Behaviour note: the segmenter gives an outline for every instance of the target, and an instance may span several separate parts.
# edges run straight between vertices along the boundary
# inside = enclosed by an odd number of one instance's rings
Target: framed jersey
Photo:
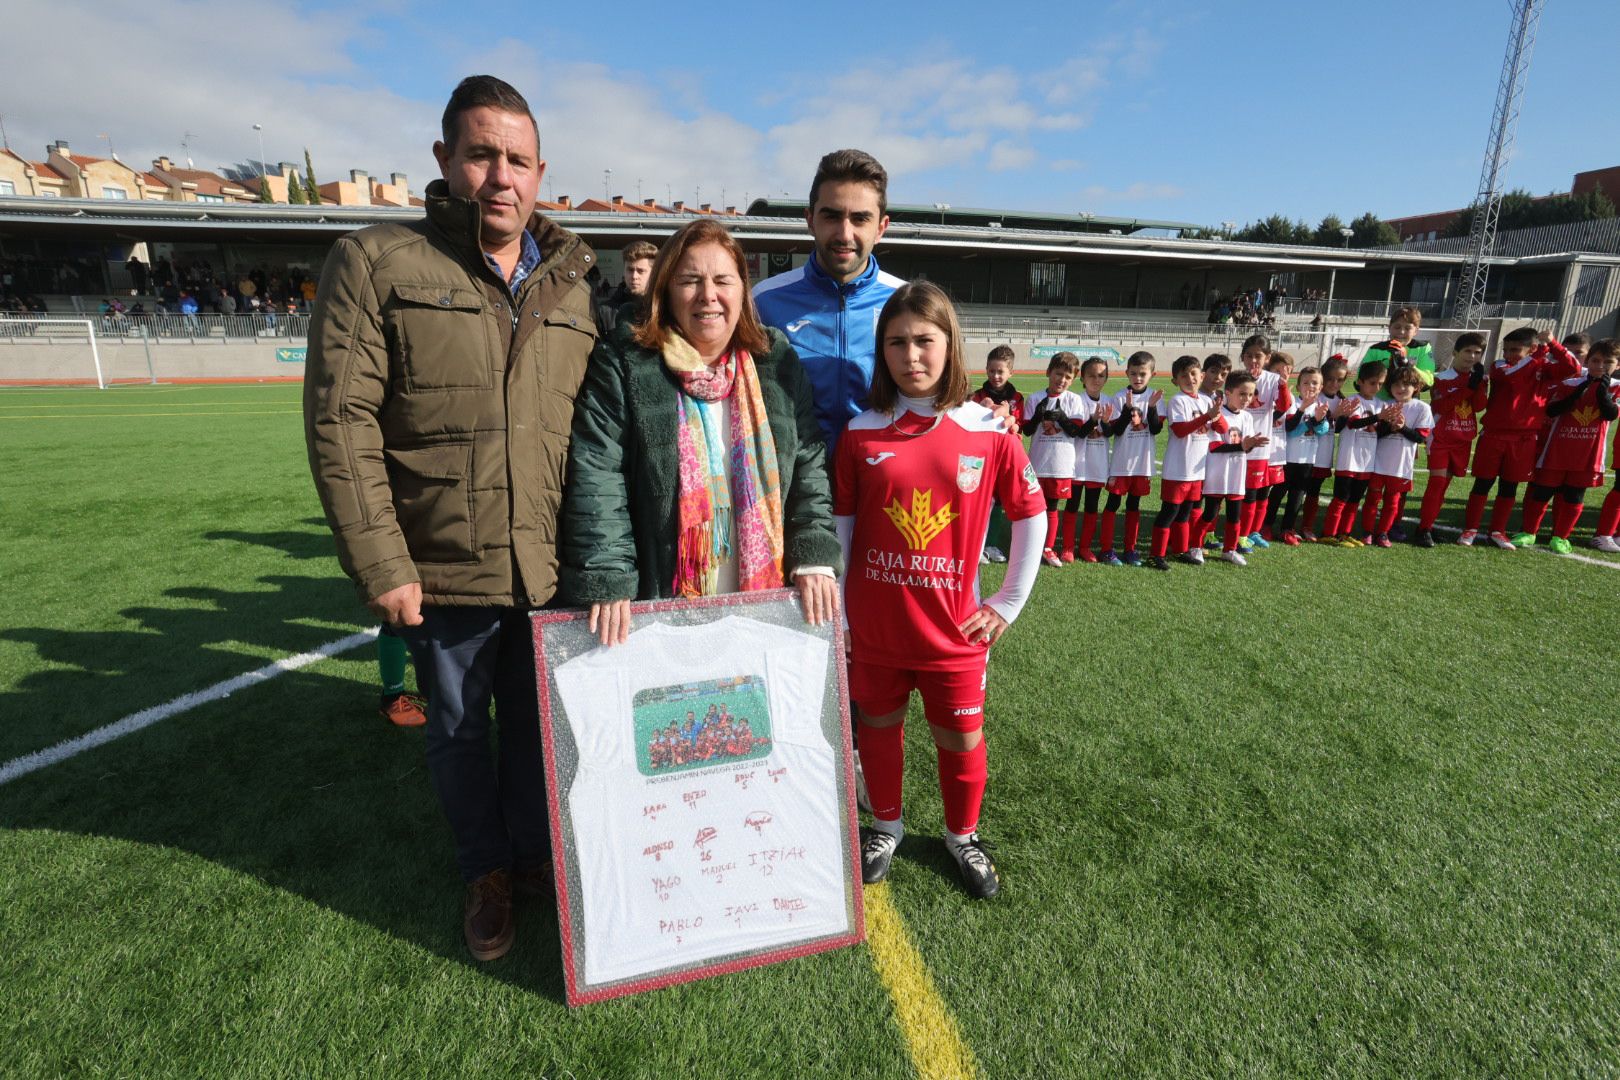
[[[864,938],[842,620],[809,627],[791,589],[632,605],[633,631],[625,645],[600,648],[583,612],[535,612],[532,623],[567,1001],[576,1006],[790,959],[857,943]]]

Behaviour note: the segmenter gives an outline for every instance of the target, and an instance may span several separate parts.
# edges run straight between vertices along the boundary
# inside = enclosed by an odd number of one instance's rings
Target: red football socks
[[[1140,511],[1133,511],[1127,510],[1125,514],[1125,529],[1123,543],[1123,551],[1134,551],[1139,540],[1140,530]],[[1112,536],[1112,532],[1110,528],[1107,535]]]
[[[1533,536],[1538,533],[1546,512],[1548,504],[1545,500],[1540,500],[1533,497],[1527,497],[1524,503],[1522,519],[1522,531]],[[1493,531],[1496,526],[1493,518]]]
[[[1062,552],[1074,550],[1074,541],[1076,518],[1076,511],[1064,511],[1061,515],[1060,533],[1055,550]]]
[[[1517,501],[1516,497],[1505,497],[1499,496],[1495,501],[1492,507],[1489,530],[1493,533],[1506,531],[1513,510]]]
[[[1183,554],[1189,550],[1190,522],[1176,522],[1170,526],[1170,546],[1174,553],[1178,555]]]
[[[969,751],[953,751],[936,746],[940,788],[943,802],[945,827],[956,835],[967,835],[977,829],[987,778],[987,754],[986,745],[982,738],[978,746]]]
[[[1570,502],[1560,499],[1556,505],[1554,512],[1554,535],[1567,540],[1574,530],[1584,509],[1584,502]]]
[[[1481,526],[1485,510],[1487,495],[1470,493],[1465,507],[1464,524],[1465,531],[1477,531]]]
[[[1101,515],[1100,544],[1099,550],[1112,551],[1115,532],[1116,515],[1114,511],[1104,510]]]
[[[1595,535],[1602,536],[1613,536],[1620,527],[1620,485],[1608,493],[1599,514],[1595,531]]]
[[[1168,552],[1173,527],[1154,527],[1151,531],[1151,554],[1156,557],[1164,557]]]
[[[1047,515],[1047,530],[1045,546],[1046,550],[1054,550],[1058,532],[1058,513],[1054,510],[1048,510]]]
[[[858,719],[858,751],[869,798],[875,818],[887,821],[895,821],[901,818],[904,751],[904,722],[887,727],[875,727]]]
[[[1430,476],[1421,505],[1419,529],[1424,531],[1433,529],[1444,503],[1445,495],[1451,479],[1449,476]]]
[[[1079,545],[1080,550],[1085,551],[1092,550],[1093,541],[1096,531],[1097,515],[1095,511],[1083,512],[1081,524],[1081,531]]]

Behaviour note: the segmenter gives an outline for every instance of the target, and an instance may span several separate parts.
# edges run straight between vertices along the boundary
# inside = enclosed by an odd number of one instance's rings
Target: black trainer
[[[862,825],[859,831],[863,883],[872,884],[885,880],[888,875],[893,855],[898,846],[899,838]]]
[[[988,899],[998,895],[1000,888],[1000,878],[987,844],[975,833],[969,841],[960,845],[947,841],[946,846],[957,862],[965,890],[975,899]]]
[[[1165,556],[1151,555],[1145,562],[1146,567],[1155,570],[1169,571],[1171,567]]]
[[[1433,548],[1436,544],[1432,531],[1428,530],[1418,530],[1413,541],[1415,545],[1421,548]]]

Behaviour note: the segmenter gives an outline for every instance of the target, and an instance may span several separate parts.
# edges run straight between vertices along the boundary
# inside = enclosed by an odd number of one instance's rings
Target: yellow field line
[[[302,410],[267,410],[257,411],[234,410],[219,412],[170,412],[79,414],[53,414],[33,416],[20,415],[16,416],[0,415],[0,421],[84,418],[102,419],[136,417],[174,417],[272,415],[302,415]]]
[[[979,1075],[978,1063],[963,1039],[957,1023],[940,996],[893,903],[887,883],[865,886],[865,907],[868,942],[879,975],[894,1004],[896,1019],[921,1080],[975,1080]]]

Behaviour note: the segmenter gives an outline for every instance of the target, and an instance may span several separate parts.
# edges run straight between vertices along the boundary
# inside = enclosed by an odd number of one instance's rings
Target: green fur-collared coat
[[[673,595],[678,527],[677,382],[658,354],[635,343],[626,319],[593,350],[576,403],[559,540],[561,599],[576,606],[622,599],[658,599]],[[792,347],[778,330],[769,327],[770,348],[754,361],[777,453],[784,509],[784,577],[803,565],[841,568],[840,548],[833,525],[826,449],[815,418],[809,382]]]

